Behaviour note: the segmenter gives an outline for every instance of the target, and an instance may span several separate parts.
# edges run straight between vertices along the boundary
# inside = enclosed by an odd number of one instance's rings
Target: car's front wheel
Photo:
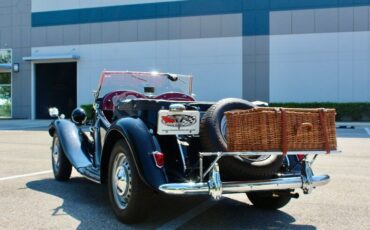
[[[54,134],[51,150],[52,167],[54,176],[55,179],[59,181],[65,181],[69,179],[71,175],[72,170],[72,166],[65,154],[60,142],[59,138],[57,134]]]
[[[145,218],[151,202],[153,191],[144,184],[139,176],[138,171],[134,162],[132,152],[125,141],[118,141],[114,146],[111,153],[109,161],[108,182],[108,188],[109,198],[115,214],[119,220],[125,223],[135,223]]]

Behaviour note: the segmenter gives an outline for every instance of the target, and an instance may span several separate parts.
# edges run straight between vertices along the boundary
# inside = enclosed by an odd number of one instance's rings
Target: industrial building
[[[194,91],[197,99],[214,101],[227,97],[232,97],[273,102],[370,102],[370,0],[364,0],[86,0],[0,0],[0,117],[39,119],[47,118],[47,108],[55,106],[68,115],[75,106],[92,103],[92,90],[96,89],[99,75],[104,69],[113,70],[156,71],[190,74],[194,76]]]

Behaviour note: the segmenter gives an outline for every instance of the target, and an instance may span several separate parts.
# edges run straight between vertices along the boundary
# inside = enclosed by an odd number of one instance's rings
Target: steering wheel
[[[126,100],[141,99],[146,98],[146,96],[137,92],[133,91],[124,91],[124,92],[118,95],[113,96],[112,101],[114,106],[118,104],[120,102],[122,102]]]
[[[113,91],[104,96],[103,100],[102,101],[102,105],[101,109],[107,111],[113,111],[114,105],[114,104],[118,102],[118,98],[121,98],[122,95],[122,100],[129,99],[141,98],[145,98],[145,96],[137,92],[133,91]]]

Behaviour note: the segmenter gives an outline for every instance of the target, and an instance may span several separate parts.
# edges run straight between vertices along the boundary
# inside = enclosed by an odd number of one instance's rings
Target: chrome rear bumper
[[[254,191],[282,190],[293,189],[304,189],[304,180],[300,177],[283,177],[274,179],[253,181],[243,182],[222,182],[220,188],[221,190],[219,195],[223,194],[238,193],[242,193]],[[176,183],[164,184],[159,187],[159,190],[167,194],[180,195],[205,195],[209,194],[213,196],[215,187],[213,186],[211,181],[206,182],[194,183]],[[322,186],[330,182],[330,178],[328,175],[320,175],[316,176],[312,176],[311,183],[312,187]],[[213,198],[219,198],[218,196]]]
[[[304,194],[310,194],[315,187],[326,185],[330,180],[329,175],[320,175],[314,176],[312,171],[311,166],[315,160],[317,155],[322,154],[328,154],[324,151],[314,151],[306,154],[313,154],[315,155],[311,161],[306,158],[301,161],[301,171],[300,175],[294,176],[283,176],[272,179],[249,181],[226,182],[222,182],[218,164],[218,160],[225,156],[244,156],[267,155],[282,155],[278,152],[206,152],[200,153],[199,164],[200,164],[199,173],[199,181],[187,183],[170,183],[161,185],[158,189],[164,193],[175,195],[210,195],[215,199],[221,199],[222,194],[241,193],[256,191],[290,190],[298,189],[302,189]],[[208,168],[203,172],[203,157],[207,157],[209,156],[215,156],[215,158]],[[288,155],[294,155],[298,152],[288,152]],[[209,177],[208,182],[204,181],[207,175]],[[340,153],[340,151],[332,151],[336,153]]]

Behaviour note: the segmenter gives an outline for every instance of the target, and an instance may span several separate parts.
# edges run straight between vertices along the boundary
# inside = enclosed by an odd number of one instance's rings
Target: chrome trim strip
[[[242,193],[254,191],[282,190],[291,189],[298,189],[303,188],[303,183],[301,177],[287,177],[283,178],[279,178],[267,180],[252,181],[244,182],[222,182],[222,194],[238,193]],[[210,194],[210,189],[208,183],[204,182],[197,183],[193,183],[178,183],[164,184],[159,187],[159,190],[167,194],[178,195],[203,195]],[[320,175],[312,177],[312,186],[315,187],[326,185],[330,180],[329,175]]]
[[[209,190],[208,183],[202,182],[198,183],[190,182],[188,183],[178,183],[164,184],[159,187],[159,190],[167,194],[178,195],[200,195],[209,194]]]
[[[79,60],[80,58],[80,56],[76,54],[60,54],[58,55],[37,55],[25,57],[23,57],[23,61],[42,61],[59,60]]]
[[[0,64],[0,70],[11,70],[12,68],[12,64]]]

